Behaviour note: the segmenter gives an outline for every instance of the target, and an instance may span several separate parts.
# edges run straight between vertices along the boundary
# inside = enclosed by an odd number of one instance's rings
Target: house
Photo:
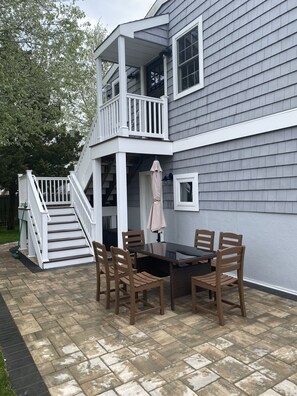
[[[297,230],[297,5],[293,2],[278,0],[241,0],[205,0],[157,0],[145,18],[118,26],[95,51],[98,87],[98,104],[97,113],[76,169],[67,180],[61,181],[60,190],[70,191],[71,196],[54,202],[47,192],[50,188],[46,178],[33,180],[31,173],[20,177],[21,202],[28,200],[36,221],[28,220],[29,251],[35,255],[39,245],[40,265],[44,268],[51,267],[47,243],[48,205],[59,203],[72,204],[86,237],[85,246],[92,239],[116,238],[121,246],[121,232],[128,229],[144,228],[147,242],[156,239],[146,226],[151,199],[149,169],[156,156],[164,169],[163,202],[167,224],[164,234],[165,240],[191,245],[196,227],[215,230],[217,239],[220,231],[229,231],[243,234],[246,247],[245,279],[255,284],[297,295],[296,237]],[[109,62],[113,65],[106,76],[102,75],[102,62]],[[33,204],[28,197],[29,188],[36,201],[48,194],[41,202]],[[34,242],[30,235],[38,233],[39,239]],[[26,247],[26,234],[22,239],[21,247]],[[37,216],[38,209],[42,214],[43,220]],[[37,223],[38,232],[34,228]]]

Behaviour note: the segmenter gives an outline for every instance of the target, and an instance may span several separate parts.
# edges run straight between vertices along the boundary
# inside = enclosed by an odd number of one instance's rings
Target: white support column
[[[127,187],[127,183],[126,160],[126,153],[116,153],[116,177],[117,199],[117,230],[118,246],[123,248],[122,241],[122,232],[128,230],[128,210]]]
[[[127,85],[126,68],[125,45],[125,38],[122,36],[118,36],[118,48],[119,70],[119,78],[120,96],[119,100],[120,110],[120,134],[123,136],[128,136],[127,117]]]
[[[102,243],[103,239],[102,222],[102,193],[101,170],[101,159],[96,159],[92,161],[93,175],[93,196],[94,218],[95,226],[93,238],[97,241]]]
[[[95,141],[100,140],[102,133],[101,127],[100,110],[101,105],[102,107],[103,101],[102,97],[103,83],[103,77],[102,62],[101,58],[97,58],[96,61],[96,71],[97,91],[97,135]]]

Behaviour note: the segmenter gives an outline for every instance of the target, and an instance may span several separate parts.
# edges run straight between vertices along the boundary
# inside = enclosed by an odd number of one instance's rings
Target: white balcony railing
[[[128,136],[147,137],[147,138],[168,139],[168,104],[167,97],[155,98],[127,93],[127,120]],[[100,107],[100,119],[97,131],[98,136],[90,143],[93,144],[96,142],[103,141],[120,134],[120,99],[119,95],[117,96]]]

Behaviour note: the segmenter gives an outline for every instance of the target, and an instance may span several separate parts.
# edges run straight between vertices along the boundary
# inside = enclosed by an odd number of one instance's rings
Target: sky
[[[100,20],[102,25],[107,28],[109,33],[113,30],[120,24],[131,21],[144,18],[146,14],[154,3],[156,0],[77,0],[76,5],[80,7],[85,13],[89,22],[95,24]]]

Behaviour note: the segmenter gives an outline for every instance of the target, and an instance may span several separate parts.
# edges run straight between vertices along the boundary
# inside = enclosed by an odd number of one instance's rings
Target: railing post
[[[48,225],[47,213],[43,213],[42,216],[42,228],[41,232],[42,244],[42,254],[43,262],[48,261],[49,261],[48,254],[48,229],[47,225]]]
[[[163,95],[161,98],[163,102],[163,109],[162,120],[163,138],[164,140],[168,140],[168,96]]]

